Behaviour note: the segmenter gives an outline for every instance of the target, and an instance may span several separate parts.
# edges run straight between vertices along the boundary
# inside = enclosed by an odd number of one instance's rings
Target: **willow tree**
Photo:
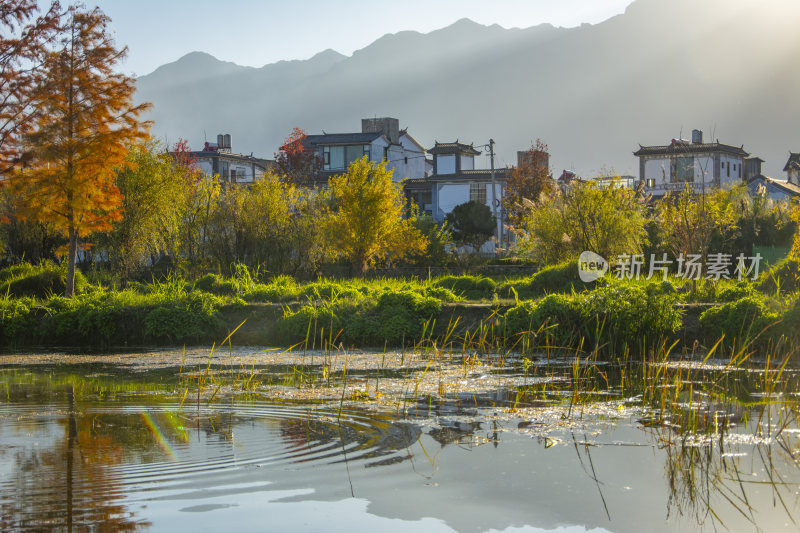
[[[392,182],[392,171],[386,168],[385,163],[373,163],[365,157],[352,163],[346,173],[329,179],[330,205],[322,220],[328,248],[333,256],[345,257],[351,264],[355,275],[362,275],[378,261],[390,259],[398,260],[414,253],[421,253],[428,243],[420,232],[405,215],[405,203],[400,185]]]
[[[195,181],[195,174],[190,167],[184,166],[164,150],[163,144],[153,141],[148,141],[132,148],[127,156],[128,166],[118,172],[115,183],[123,196],[123,219],[113,223],[113,231],[98,235],[96,242],[107,252],[114,269],[126,278],[144,265],[148,259],[154,259],[161,254],[175,254],[178,244],[182,214],[185,210]]]
[[[135,90],[134,79],[114,71],[115,66],[126,56],[127,48],[117,49],[107,29],[110,19],[97,8],[90,11],[72,7],[66,12],[59,41],[47,55],[44,62],[44,78],[35,92],[39,113],[32,133],[26,137],[26,148],[32,155],[32,165],[16,175],[12,181],[24,199],[28,216],[37,220],[51,222],[68,237],[66,296],[71,297],[74,292],[74,274],[79,239],[93,233],[111,231],[113,222],[121,218],[122,195],[114,182],[117,170],[126,166],[127,149],[146,137],[148,123],[139,121],[139,116],[150,104],[133,105],[132,100]]]

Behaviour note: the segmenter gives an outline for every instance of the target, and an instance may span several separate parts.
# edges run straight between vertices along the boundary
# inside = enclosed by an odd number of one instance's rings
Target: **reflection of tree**
[[[748,462],[753,461],[745,471],[740,471],[739,447],[726,446],[725,438],[717,436],[711,442],[698,444],[657,430],[651,430],[666,454],[665,475],[669,491],[667,508],[668,516],[676,511],[680,516],[693,518],[700,526],[710,522],[713,527],[731,528],[732,524],[724,521],[722,517],[729,516],[745,519],[758,529],[759,518],[754,503],[755,491],[768,486],[772,491],[774,505],[783,509],[788,519],[796,523],[789,505],[794,499],[794,489],[797,485],[796,452],[787,446],[783,435],[778,434],[772,444],[755,444],[748,448]],[[758,470],[758,462],[766,474],[766,478],[753,483],[751,473]],[[786,470],[793,465],[795,469]],[[791,476],[789,483],[786,476]]]
[[[151,525],[138,519],[121,502],[124,495],[121,475],[113,467],[121,463],[124,449],[109,435],[102,435],[95,432],[94,420],[77,414],[74,399],[74,387],[69,387],[67,393],[69,413],[63,421],[63,440],[54,442],[51,447],[27,448],[17,454],[13,483],[15,493],[13,499],[4,499],[0,512],[0,530],[38,529],[77,531],[96,529],[111,531],[132,531]]]

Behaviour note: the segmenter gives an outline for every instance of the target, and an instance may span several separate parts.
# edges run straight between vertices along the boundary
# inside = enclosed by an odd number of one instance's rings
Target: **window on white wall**
[[[678,157],[674,159],[673,177],[673,182],[694,182],[694,157]]]
[[[474,201],[482,204],[486,204],[486,188],[485,184],[478,183],[470,183],[470,201]]]

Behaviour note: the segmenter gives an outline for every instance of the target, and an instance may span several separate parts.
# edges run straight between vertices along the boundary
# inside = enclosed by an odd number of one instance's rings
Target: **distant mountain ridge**
[[[283,61],[255,69],[217,60],[207,53],[193,52],[138,79],[137,100],[153,102],[154,135],[174,141],[183,136],[195,147],[223,132],[232,134],[234,151],[270,157],[295,125],[311,133],[358,131],[363,117],[394,116],[426,147],[438,140],[486,143],[491,136],[496,141],[501,163],[514,164],[516,151],[528,148],[537,137],[550,145],[554,173],[569,167],[585,177],[611,172],[638,175],[638,164],[632,153],[641,144],[663,144],[698,127],[708,139],[741,146],[766,160],[765,173],[779,178],[789,150],[800,151],[800,69],[793,67],[800,45],[800,2],[756,2],[752,0],[635,0],[624,13],[598,24],[566,29],[544,24],[524,29],[484,26],[466,19],[427,34],[409,31],[386,35],[348,57],[328,49],[305,61]]]

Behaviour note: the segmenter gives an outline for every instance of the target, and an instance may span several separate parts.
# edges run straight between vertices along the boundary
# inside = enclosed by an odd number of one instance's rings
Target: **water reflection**
[[[122,502],[124,495],[122,477],[111,467],[123,463],[123,445],[112,436],[99,430],[96,420],[81,415],[77,410],[74,387],[68,387],[65,393],[66,403],[60,405],[61,416],[46,415],[42,417],[30,410],[22,416],[27,418],[15,426],[16,437],[10,443],[4,431],[5,456],[11,452],[12,458],[6,456],[3,460],[15,463],[13,467],[3,469],[8,473],[2,484],[3,497],[0,501],[0,530],[57,529],[71,531],[85,531],[100,524],[111,531],[134,531],[151,525],[148,521],[137,517]],[[22,433],[39,437],[33,446],[14,444]]]
[[[400,413],[314,402],[243,401],[229,395],[198,404],[181,404],[180,396],[157,390],[108,389],[81,379],[50,380],[48,376],[17,378],[0,374],[0,530],[153,530],[222,529],[235,522],[239,530],[333,529],[332,519],[346,522],[350,531],[384,529],[477,532],[532,527],[554,530],[566,524],[577,524],[577,530],[651,531],[732,529],[795,530],[800,474],[796,458],[800,449],[793,401],[744,404],[706,402],[703,408],[688,409],[698,431],[689,435],[646,412],[636,411],[614,417],[585,414],[585,421],[559,417],[564,409],[540,411],[532,399],[527,412],[513,409],[522,404],[513,390],[438,397],[422,396]],[[687,406],[697,400],[687,395]]]

